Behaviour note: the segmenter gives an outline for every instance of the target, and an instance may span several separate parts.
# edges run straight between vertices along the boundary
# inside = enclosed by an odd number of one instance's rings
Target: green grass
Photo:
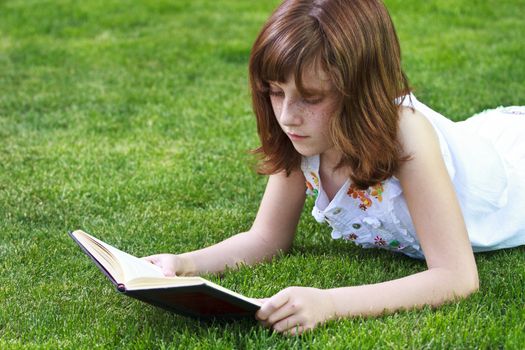
[[[81,228],[137,256],[165,251],[181,252],[209,245],[251,226],[266,180],[253,172],[253,159],[245,151],[258,145],[247,85],[247,62],[252,41],[277,1],[224,0],[170,1],[52,1],[0,0],[0,349],[9,348],[311,348],[521,348],[525,342],[525,248],[476,255],[482,284],[479,292],[466,300],[437,309],[405,312],[374,319],[355,319],[331,322],[301,337],[287,338],[265,330],[252,321],[202,324],[121,296],[69,238],[66,230]],[[406,70],[419,99],[457,121],[491,106],[525,104],[525,29],[523,0],[472,0],[414,1],[387,0],[401,39]],[[328,228],[316,224],[308,215],[312,203],[308,202],[293,250],[280,260],[208,277],[241,293],[255,297],[266,297],[292,284],[325,288],[383,281],[423,270],[424,263],[379,251],[364,250],[330,239]]]

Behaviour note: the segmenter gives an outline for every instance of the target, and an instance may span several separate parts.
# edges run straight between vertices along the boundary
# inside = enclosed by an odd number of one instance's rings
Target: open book
[[[254,316],[255,312],[260,308],[260,304],[256,301],[227,289],[200,277],[165,277],[160,268],[146,261],[126,253],[80,230],[68,233],[82,249],[95,263],[102,272],[107,276],[120,292],[150,304],[187,316],[199,318],[206,318],[221,317],[234,318],[246,316]]]

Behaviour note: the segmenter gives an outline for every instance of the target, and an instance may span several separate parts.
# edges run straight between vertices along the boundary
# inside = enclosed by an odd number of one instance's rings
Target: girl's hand
[[[299,287],[290,287],[281,291],[269,299],[262,299],[263,304],[260,309],[256,314],[256,317],[264,327],[272,328],[276,331],[290,335],[300,334],[307,330],[311,330],[317,325],[335,317],[335,308],[329,292],[325,290],[315,288]]]
[[[158,255],[153,255],[141,258],[161,268],[162,272],[166,277],[170,277],[184,275],[183,267],[184,265],[182,260],[179,256],[172,254],[156,254]]]

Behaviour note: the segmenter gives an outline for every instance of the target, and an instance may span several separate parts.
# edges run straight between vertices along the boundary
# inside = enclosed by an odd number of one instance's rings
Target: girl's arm
[[[263,305],[257,316],[265,324],[277,330],[294,334],[312,328],[317,324],[332,318],[356,316],[371,316],[399,310],[417,308],[427,305],[438,306],[445,302],[464,297],[478,289],[478,276],[475,261],[458,201],[452,184],[441,155],[438,138],[432,127],[423,115],[405,108],[401,114],[400,127],[400,140],[406,153],[412,155],[412,159],[403,164],[398,174],[420,243],[425,255],[428,270],[410,276],[381,283],[324,290],[294,287],[283,290]]]
[[[292,244],[298,222],[305,200],[305,194],[304,175],[299,171],[294,171],[288,177],[283,173],[276,174],[270,176],[255,220],[249,231],[238,234],[209,247],[202,249],[178,255],[168,254],[162,254],[150,256],[145,259],[161,267],[165,275],[196,275],[204,273],[214,273],[223,271],[226,267],[235,268],[239,264],[246,264],[250,265],[265,260],[269,260],[280,251],[287,251]]]
[[[402,166],[398,176],[420,243],[425,255],[428,270],[397,280],[345,290],[332,290],[331,294],[336,298],[345,295],[355,302],[346,302],[341,308],[341,314],[375,315],[387,310],[407,309],[426,305],[437,306],[447,301],[467,296],[478,289],[478,274],[472,250],[459,204],[451,181],[441,156],[438,138],[433,128],[424,116],[407,108],[401,116],[400,129],[400,140],[404,148],[413,158]]]

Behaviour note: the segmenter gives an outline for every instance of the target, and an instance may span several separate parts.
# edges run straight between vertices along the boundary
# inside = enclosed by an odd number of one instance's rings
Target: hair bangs
[[[288,30],[284,30],[281,27],[278,32],[268,37],[258,56],[259,69],[258,86],[264,93],[268,88],[268,82],[285,82],[289,79],[295,79],[295,83],[301,94],[307,95],[312,95],[304,86],[302,82],[302,76],[304,71],[310,67],[324,67],[325,65],[321,56],[321,42],[319,34],[307,23],[303,22],[301,26],[290,24]]]

